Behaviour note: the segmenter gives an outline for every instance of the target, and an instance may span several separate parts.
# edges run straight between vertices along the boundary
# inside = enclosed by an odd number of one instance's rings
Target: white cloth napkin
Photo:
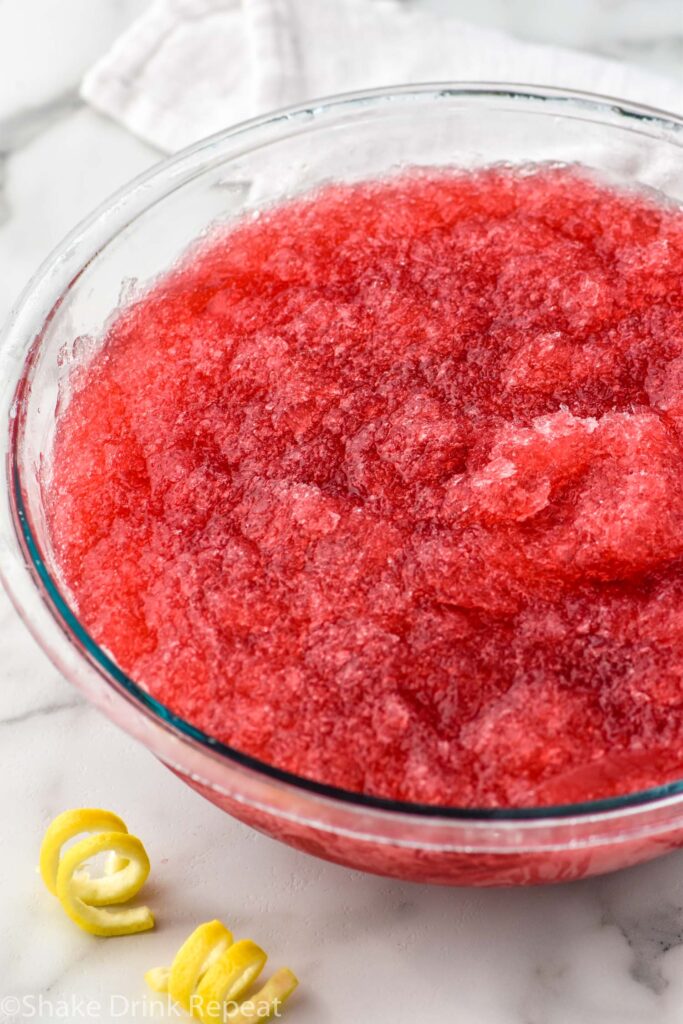
[[[473,80],[505,81],[564,86],[619,97],[679,112],[683,111],[683,84],[626,64],[560,48],[524,43],[501,33],[475,27],[449,15],[437,14],[412,0],[157,0],[83,79],[82,94],[87,101],[163,151],[172,151],[250,116],[331,93],[416,81]]]

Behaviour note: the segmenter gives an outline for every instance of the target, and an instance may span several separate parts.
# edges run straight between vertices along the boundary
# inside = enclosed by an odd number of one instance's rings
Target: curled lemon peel
[[[106,831],[128,833],[127,827],[120,817],[108,811],[95,808],[84,808],[64,811],[52,821],[45,833],[41,847],[39,867],[43,881],[50,892],[57,896],[57,874],[63,845],[81,834]]]
[[[252,1022],[262,1022],[270,1020],[273,1016],[278,1015],[281,1007],[284,1002],[298,986],[298,979],[289,968],[280,968],[271,977],[263,987],[238,1008],[237,1013],[228,1015],[229,1024],[252,1024]]]
[[[168,990],[171,998],[189,1012],[192,1007],[192,999],[197,985],[211,967],[232,944],[232,934],[220,921],[214,920],[199,926],[189,937],[176,954],[170,969]]]
[[[230,932],[218,919],[199,925],[179,949],[170,968],[153,968],[144,975],[147,983],[154,992],[168,992],[171,998],[202,1024],[215,1024],[226,1021],[242,1024],[253,1021],[266,1021],[276,1014],[284,1001],[296,988],[298,980],[288,968],[279,969],[258,992],[240,1005],[238,1001],[253,984],[262,971],[267,959],[266,953],[251,940],[242,940],[233,943]],[[225,1012],[234,1004],[235,1008]]]
[[[111,936],[136,933],[154,928],[154,918],[149,908],[144,906],[110,909],[131,900],[139,891],[149,875],[150,865],[144,846],[138,838],[129,834],[126,825],[117,815],[100,809],[86,808],[64,812],[51,823],[44,837],[40,854],[40,873],[48,889],[58,897],[67,915],[84,930],[99,936]],[[86,867],[87,862],[102,854],[107,854],[104,876],[91,877]],[[65,844],[83,833],[87,834],[65,850]]]
[[[220,1009],[226,1002],[235,1003],[258,977],[266,963],[267,955],[260,947],[250,940],[240,940],[231,946],[212,964],[198,983],[195,994],[195,1001],[199,1017],[203,1024],[211,1024],[224,1019]]]
[[[157,967],[149,970],[145,973],[144,977],[147,984],[151,990],[157,993],[163,993],[168,992],[168,986],[170,971],[169,967]]]

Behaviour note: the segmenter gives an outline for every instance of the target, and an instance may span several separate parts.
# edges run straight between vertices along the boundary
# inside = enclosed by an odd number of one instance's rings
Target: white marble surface
[[[295,853],[239,825],[189,791],[149,755],[82,702],[37,649],[2,595],[0,599],[0,822],[0,1022],[51,1018],[136,1021],[151,1018],[147,997],[142,975],[149,966],[165,962],[194,923],[217,915],[262,943],[277,962],[293,966],[303,982],[285,1017],[300,1024],[463,1022],[484,1024],[678,1024],[683,1020],[683,853],[610,877],[567,886],[528,891],[442,890],[366,877]],[[67,230],[109,192],[156,159],[155,152],[77,103],[78,76],[145,5],[145,0],[0,0],[0,313],[3,317],[33,269]],[[152,934],[107,942],[78,933],[41,886],[34,870],[42,829],[63,808],[87,804],[115,808],[146,841],[155,868],[148,898],[158,912],[159,928]],[[683,74],[683,5],[677,0],[482,0],[419,0],[534,38],[552,40],[634,60],[661,71]],[[11,998],[29,998],[17,1012]]]

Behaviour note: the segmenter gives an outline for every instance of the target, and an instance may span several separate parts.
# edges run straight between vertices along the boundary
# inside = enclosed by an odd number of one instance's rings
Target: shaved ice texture
[[[683,775],[683,211],[647,192],[613,188],[578,167],[540,166],[469,171],[416,171],[353,185],[333,185],[215,232],[142,296],[116,314],[98,354],[71,380],[72,395],[59,417],[47,495],[49,526],[58,563],[86,628],[129,675],[175,712],[223,742],[288,771],[356,792],[430,804],[496,807],[570,802],[636,791]]]

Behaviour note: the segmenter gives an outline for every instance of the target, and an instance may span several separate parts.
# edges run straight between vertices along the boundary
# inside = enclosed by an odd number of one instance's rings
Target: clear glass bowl
[[[110,199],[67,238],[31,281],[5,328],[0,349],[3,388],[1,574],[26,625],[66,676],[109,716],[206,797],[252,826],[310,853],[375,873],[446,884],[529,884],[581,877],[641,861],[683,844],[683,781],[620,798],[578,805],[508,810],[437,808],[364,797],[290,775],[212,740],[146,694],[83,629],[62,586],[45,527],[39,468],[50,455],[59,385],[100,342],[107,319],[124,298],[162,274],[206,228],[333,179],[346,181],[384,174],[403,165],[449,164],[467,168],[500,161],[582,161],[618,182],[650,186],[678,201],[683,200],[683,121],[661,112],[587,94],[516,85],[457,83],[405,87],[337,97],[249,122],[208,139],[157,166]]]

